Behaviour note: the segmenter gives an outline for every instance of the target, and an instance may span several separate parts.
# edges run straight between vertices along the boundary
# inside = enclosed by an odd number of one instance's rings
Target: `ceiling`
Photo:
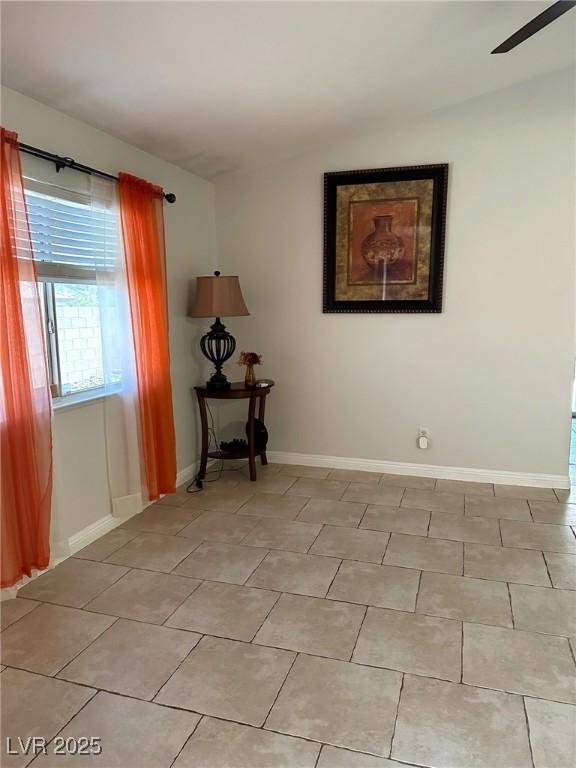
[[[2,2],[2,83],[204,177],[261,166],[303,152],[355,130],[365,130],[368,123],[400,120],[463,101],[570,65],[574,60],[576,10],[565,16],[510,53],[491,57],[490,50],[550,3],[529,1],[491,2],[207,2]]]

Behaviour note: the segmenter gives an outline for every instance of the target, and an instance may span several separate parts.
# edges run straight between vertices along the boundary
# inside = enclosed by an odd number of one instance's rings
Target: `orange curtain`
[[[17,135],[0,127],[0,458],[1,552],[1,588],[13,586],[24,576],[31,576],[33,569],[47,568],[50,558],[49,545],[52,481],[51,403],[42,318],[24,192]]]
[[[150,500],[157,500],[161,494],[174,492],[176,484],[176,458],[169,354],[163,211],[163,190],[145,181],[121,172],[119,176],[119,200],[135,351],[140,437],[145,479]]]

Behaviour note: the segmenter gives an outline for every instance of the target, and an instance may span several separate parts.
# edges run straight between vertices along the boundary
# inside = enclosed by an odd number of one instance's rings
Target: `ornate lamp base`
[[[213,390],[226,390],[230,389],[230,383],[222,370],[224,363],[231,357],[235,350],[236,344],[234,337],[227,331],[220,318],[216,318],[209,332],[202,337],[200,341],[201,350],[207,359],[214,364],[216,370],[206,384],[207,388]]]
[[[224,373],[220,372],[218,373],[214,373],[206,383],[207,388],[211,390],[227,390],[231,388],[231,384]]]

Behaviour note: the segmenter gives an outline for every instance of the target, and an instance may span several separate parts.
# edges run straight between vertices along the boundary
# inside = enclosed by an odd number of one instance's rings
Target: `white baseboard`
[[[122,518],[108,514],[83,529],[69,538],[51,544],[51,560],[47,569],[40,571],[34,571],[31,577],[23,577],[21,581],[13,587],[1,590],[0,599],[3,600],[15,598],[19,589],[53,568],[102,536],[118,526],[128,518]]]
[[[570,487],[569,475],[559,475],[528,473],[497,470],[456,467],[365,459],[295,453],[278,451],[266,451],[270,461],[285,464],[304,465],[340,469],[348,469],[393,474],[428,477],[439,479],[462,480],[502,484],[563,489]]]
[[[53,567],[95,541],[104,535],[117,527],[142,510],[137,510],[133,514],[122,516],[110,514],[104,516],[67,539],[52,545],[52,549],[53,555],[50,567]],[[149,504],[144,504],[144,508]]]
[[[128,519],[154,503],[143,499],[141,509],[134,509],[130,514],[109,514],[99,519],[55,547],[63,556],[59,557],[60,561],[84,548]],[[178,471],[177,476],[177,487],[194,478],[197,471],[198,461]],[[123,510],[128,510],[134,505],[128,504],[123,506]],[[126,497],[130,500],[133,497]]]
[[[129,518],[122,518],[111,514],[101,518],[88,526],[76,534],[68,538],[67,543],[69,552],[69,556],[74,554],[95,541],[102,536],[115,528]]]
[[[135,509],[132,513],[123,515],[111,514],[105,516],[96,521],[68,539],[64,543],[64,549],[68,551],[68,555],[64,555],[60,560],[65,559],[66,556],[70,556],[87,546],[125,521],[149,506],[154,503],[143,499],[141,509]],[[177,473],[177,479],[176,484],[179,486],[191,480],[195,477],[200,462],[196,462],[184,468]],[[128,510],[131,505],[125,505],[123,509]]]
[[[121,508],[123,513],[119,514],[120,507],[116,507],[115,514],[108,514],[99,519],[72,536],[51,545],[52,555],[50,564],[47,570],[50,570],[66,559],[82,549],[92,543],[153,503],[142,499],[141,509],[134,508],[134,504],[124,504]],[[25,578],[16,586],[0,590],[0,600],[11,599],[16,596],[18,589],[44,573],[45,570],[36,572],[29,578]],[[193,479],[198,469],[199,461],[184,468],[177,473],[177,487]],[[130,501],[133,497],[125,497]]]
[[[195,477],[199,467],[199,461],[196,462],[184,468],[177,473],[177,478],[176,483],[177,487],[187,482],[189,482]]]

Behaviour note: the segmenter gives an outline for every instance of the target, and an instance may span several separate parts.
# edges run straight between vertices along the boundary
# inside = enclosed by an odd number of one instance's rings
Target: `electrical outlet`
[[[417,447],[424,450],[430,448],[430,430],[424,427],[420,427],[418,431],[417,443]]]

